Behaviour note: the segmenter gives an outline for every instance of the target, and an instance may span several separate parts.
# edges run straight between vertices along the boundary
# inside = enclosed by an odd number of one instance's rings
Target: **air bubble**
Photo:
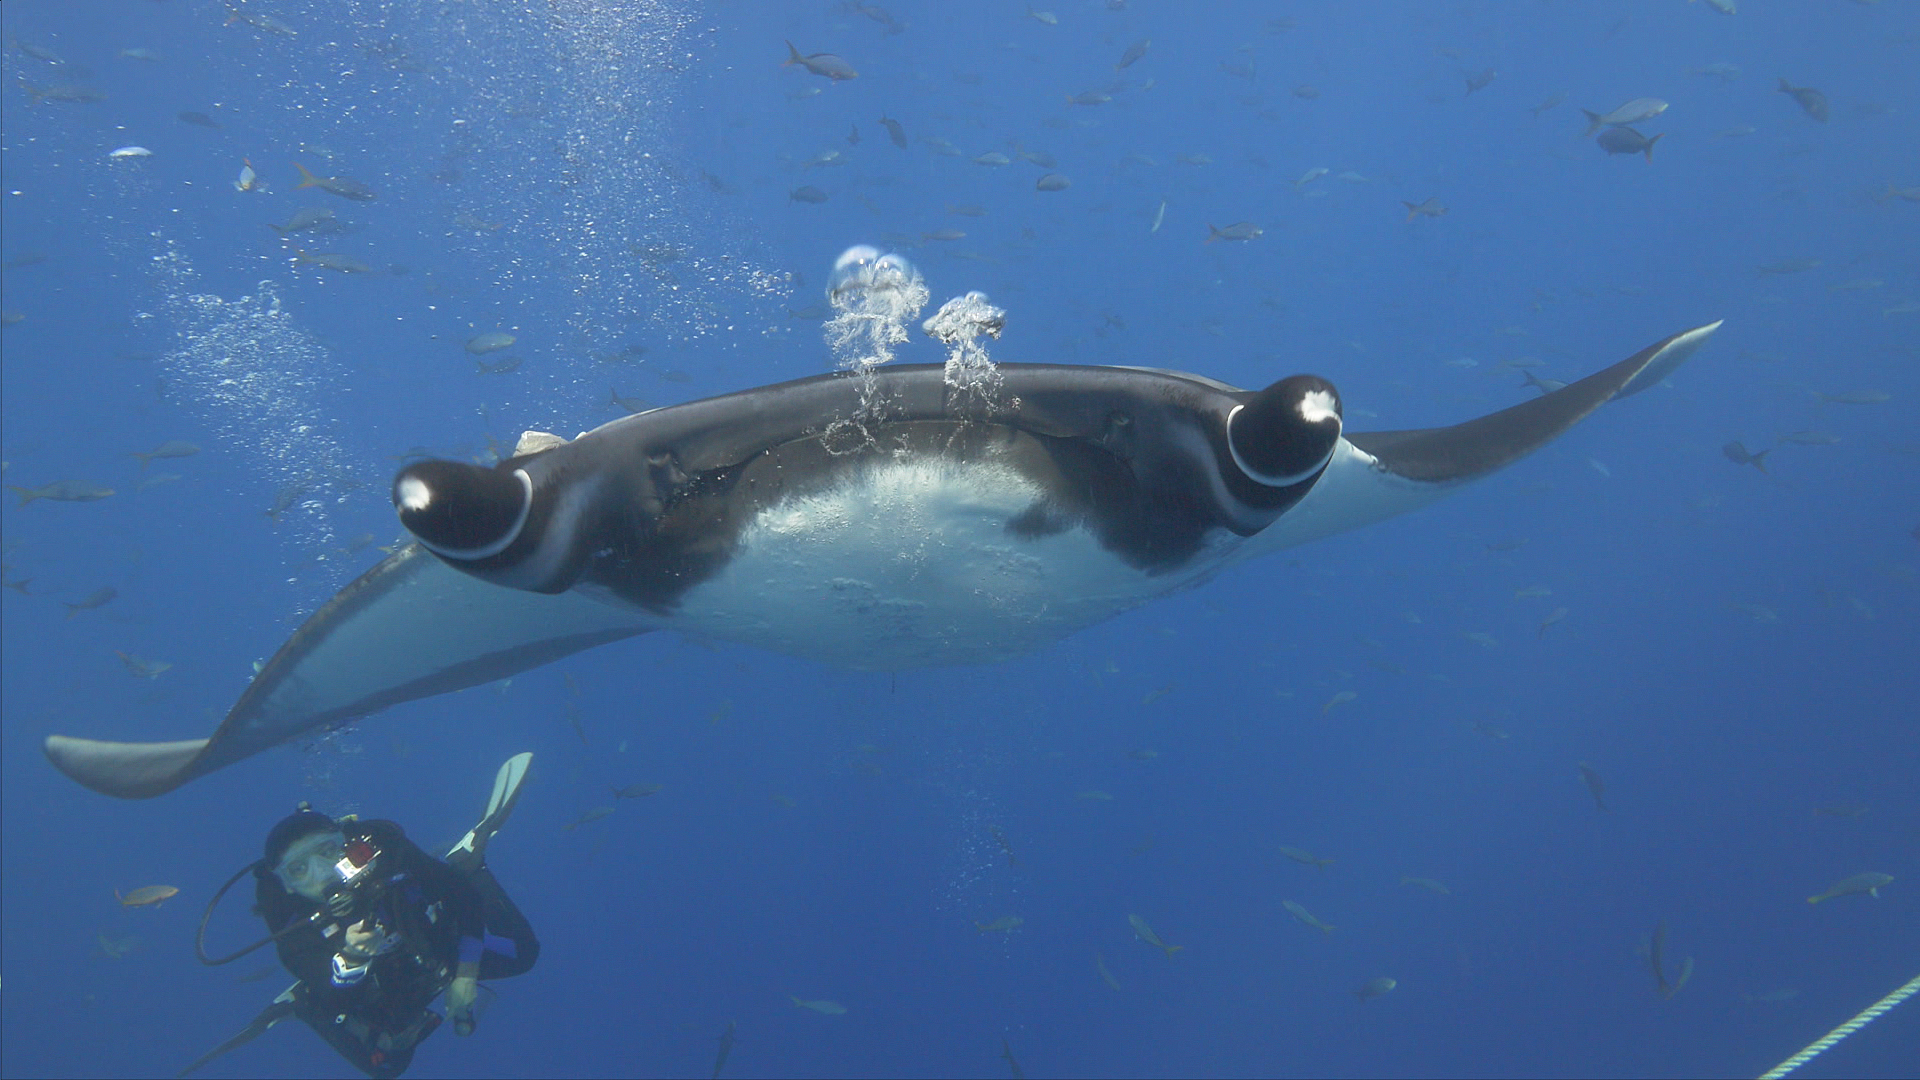
[[[865,373],[894,359],[894,349],[908,340],[908,326],[925,306],[930,294],[918,270],[906,258],[864,244],[848,248],[836,261],[829,281],[828,300],[838,314],[824,324],[825,338],[841,368]]]
[[[955,406],[972,403],[992,411],[1000,408],[999,394],[1003,379],[987,350],[977,339],[983,335],[998,340],[1005,326],[1006,312],[992,304],[983,292],[973,291],[949,301],[922,325],[923,332],[950,347],[944,373],[945,382],[955,392],[952,402]]]

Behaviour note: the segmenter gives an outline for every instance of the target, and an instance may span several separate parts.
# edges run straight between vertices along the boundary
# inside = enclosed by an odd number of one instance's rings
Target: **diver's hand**
[[[451,1021],[455,1035],[464,1036],[471,1035],[475,1027],[474,1008],[478,990],[477,979],[474,975],[462,974],[455,977],[448,987],[445,997],[448,1016]],[[463,971],[468,965],[461,965]]]
[[[342,955],[355,962],[365,962],[377,954],[378,947],[384,935],[365,918],[345,929],[343,942],[340,951]]]

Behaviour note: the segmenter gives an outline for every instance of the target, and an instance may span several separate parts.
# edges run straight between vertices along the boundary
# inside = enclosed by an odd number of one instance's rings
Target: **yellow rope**
[[[1920,975],[1911,980],[1808,1047],[1761,1076],[1759,1080],[1779,1080],[1913,995],[1920,992]]]

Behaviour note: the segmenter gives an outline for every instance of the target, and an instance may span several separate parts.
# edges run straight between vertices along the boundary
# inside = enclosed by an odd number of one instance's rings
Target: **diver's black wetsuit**
[[[525,973],[537,958],[539,946],[530,926],[486,867],[467,852],[452,865],[427,855],[392,821],[368,820],[341,823],[350,850],[362,840],[377,853],[353,887],[351,909],[343,916],[313,916],[328,907],[285,890],[271,868],[256,868],[256,910],[275,933],[295,921],[309,924],[276,942],[282,964],[301,981],[295,992],[295,1013],[360,1070],[378,1078],[399,1077],[409,1065],[416,1046],[436,1029],[442,1018],[427,1007],[448,986],[460,961],[478,959],[482,981]],[[346,929],[364,918],[386,931],[387,946],[363,965],[340,953]]]

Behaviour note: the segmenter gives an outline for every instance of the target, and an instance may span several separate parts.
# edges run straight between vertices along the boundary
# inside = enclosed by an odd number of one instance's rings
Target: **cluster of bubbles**
[[[822,333],[839,366],[859,376],[859,406],[852,416],[842,417],[829,426],[827,445],[849,450],[874,445],[866,421],[879,416],[878,385],[874,370],[894,359],[894,349],[909,339],[909,326],[929,300],[929,292],[919,271],[899,254],[884,254],[869,245],[850,247],[837,259],[828,283],[828,301],[837,314],[825,322]]]
[[[900,254],[883,254],[872,246],[860,245],[847,249],[837,260],[829,280],[828,301],[837,314],[823,325],[826,340],[840,367],[864,375],[893,360],[895,348],[909,340],[909,326],[929,300],[930,293],[919,271]]]
[[[776,308],[791,286],[763,264],[764,252],[747,250],[754,230],[741,228],[726,182],[701,170],[692,160],[681,124],[685,77],[698,65],[700,6],[682,1],[609,4],[595,0],[555,0],[532,15],[504,14],[538,36],[546,54],[534,70],[551,81],[539,99],[546,112],[535,129],[560,154],[561,204],[529,226],[546,243],[523,254],[516,270],[544,280],[554,252],[561,255],[560,276],[572,293],[569,330],[596,339],[621,322],[638,321],[658,340],[726,340],[739,330],[744,310]],[[512,170],[519,205],[551,204],[555,178],[538,167]],[[526,101],[527,70],[482,75],[500,95]],[[531,165],[541,142],[502,130],[495,137],[521,146]]]
[[[275,494],[273,515],[305,551],[338,543],[330,509],[372,469],[370,463],[356,460],[330,432],[338,423],[329,419],[345,395],[346,373],[317,339],[296,324],[272,281],[260,281],[254,294],[232,299],[201,292],[197,272],[175,243],[166,241],[152,260],[152,273],[163,299],[160,312],[140,314],[140,320],[164,319],[175,343],[158,360],[170,386],[224,442],[243,457]]]
[[[794,287],[759,234],[743,226],[734,187],[700,167],[708,141],[685,84],[716,46],[704,6],[691,0],[544,0],[536,4],[396,4],[388,0],[281,0],[273,14],[301,30],[299,38],[237,31],[225,36],[224,80],[243,85],[257,123],[332,147],[341,156],[325,165],[382,189],[376,213],[404,200],[413,230],[391,220],[372,235],[397,250],[434,250],[446,256],[429,272],[462,295],[458,315],[476,324],[544,327],[569,368],[526,383],[541,388],[532,408],[567,412],[606,395],[602,376],[586,357],[618,351],[639,334],[652,346],[700,342],[704,351],[734,347],[748,328],[784,325],[780,306]],[[333,53],[353,58],[348,72],[323,76]],[[310,30],[326,29],[328,58],[320,59]]]
[[[971,404],[986,409],[998,408],[1003,377],[978,338],[984,335],[997,340],[1004,329],[1006,312],[991,304],[985,293],[972,291],[945,304],[921,326],[925,333],[948,346],[949,351],[944,370],[945,383],[954,391],[953,402],[956,406]]]
[[[990,794],[977,787],[957,788],[951,775],[933,780],[934,796],[947,804],[940,809],[952,821],[939,874],[942,880],[935,893],[943,911],[968,919],[992,919],[1003,913],[992,905],[1008,902],[1017,891],[1001,871],[1010,856],[993,839],[994,822],[1005,817]]]
[[[874,412],[874,369],[895,359],[895,349],[909,339],[909,326],[929,300],[930,292],[918,270],[900,254],[883,254],[872,246],[860,245],[847,249],[837,260],[829,280],[828,300],[837,314],[824,324],[825,339],[840,367],[862,376],[861,413],[864,417]],[[956,407],[998,408],[1003,378],[979,338],[1000,338],[1007,314],[977,290],[947,301],[920,326],[926,334],[948,347],[944,376]]]

